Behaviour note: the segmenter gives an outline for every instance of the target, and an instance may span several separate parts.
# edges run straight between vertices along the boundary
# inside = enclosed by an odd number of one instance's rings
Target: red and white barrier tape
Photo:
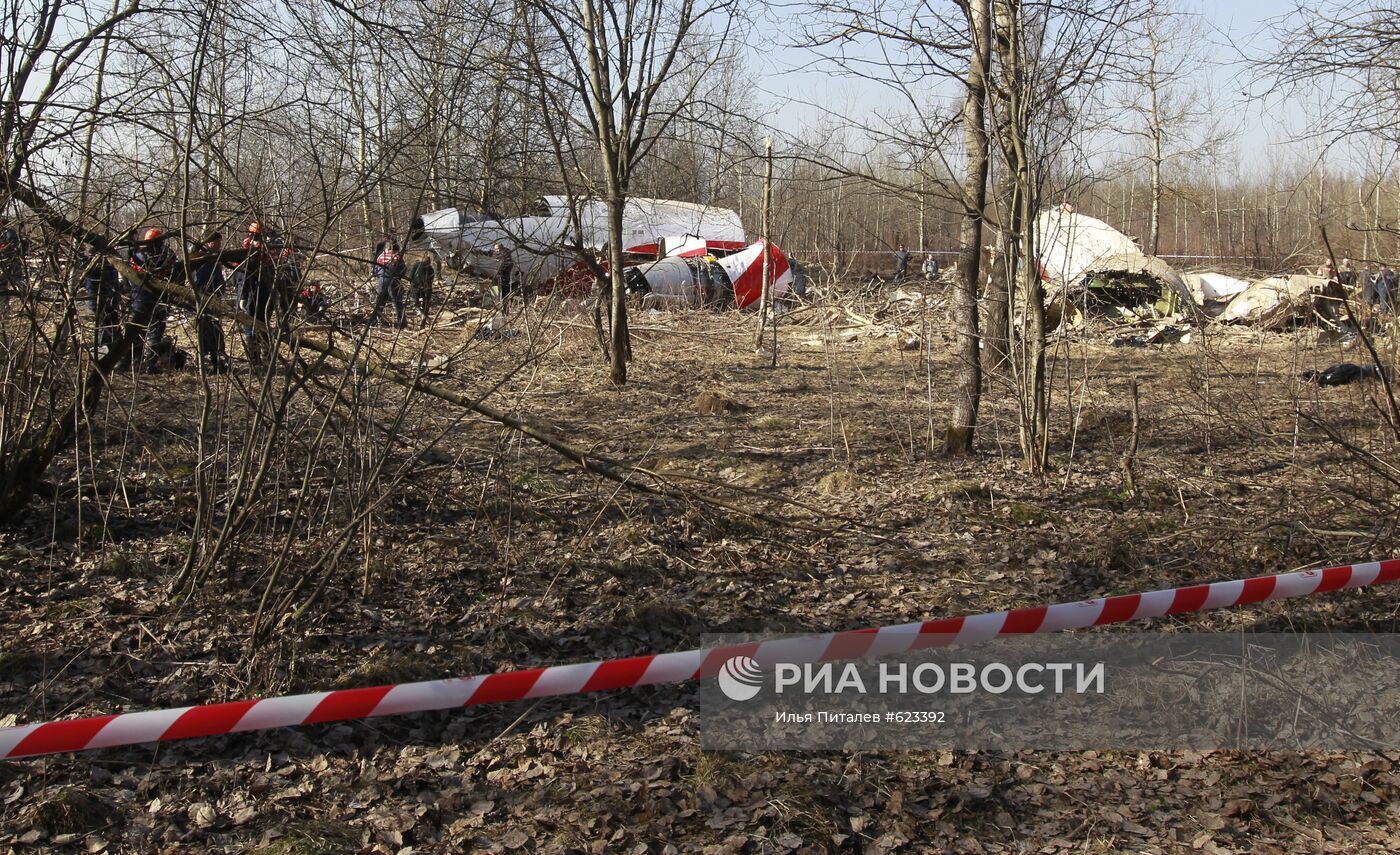
[[[731,657],[746,654],[762,665],[784,662],[802,664],[888,655],[917,649],[985,641],[1004,635],[1047,633],[1305,596],[1400,581],[1400,559],[1388,560],[961,617],[712,648],[475,676],[48,722],[0,729],[0,758],[14,758],[434,710],[712,678]]]

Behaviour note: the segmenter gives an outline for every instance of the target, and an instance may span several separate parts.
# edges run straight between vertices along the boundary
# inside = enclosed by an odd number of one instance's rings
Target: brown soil
[[[225,572],[188,600],[172,600],[166,590],[183,557],[181,522],[190,514],[188,430],[198,415],[199,380],[190,374],[120,381],[103,431],[136,444],[130,468],[74,515],[82,489],[59,471],[56,504],[36,503],[25,522],[0,534],[0,716],[5,724],[685,649],[707,632],[778,632],[857,628],[1382,557],[1393,550],[1394,524],[1361,501],[1387,502],[1387,484],[1322,433],[1315,418],[1349,442],[1388,451],[1377,384],[1322,390],[1297,381],[1298,371],[1356,358],[1298,335],[1214,332],[1183,345],[1147,350],[1078,343],[1057,346],[1050,472],[1042,478],[1021,473],[1014,407],[999,382],[991,388],[974,457],[951,460],[938,456],[952,381],[948,346],[934,336],[932,364],[876,325],[851,336],[789,318],[776,371],[753,348],[753,323],[728,313],[637,316],[630,384],[611,389],[582,318],[490,340],[444,381],[478,391],[540,351],[490,399],[561,426],[576,442],[678,477],[790,497],[825,512],[836,533],[774,527],[698,505],[688,508],[619,491],[490,423],[455,424],[442,405],[421,408],[412,429],[451,429],[375,522],[370,593],[359,592],[365,556],[351,556],[318,609],[249,663],[240,661],[269,543],[243,543]],[[720,852],[1391,852],[1400,849],[1396,753],[1080,752],[711,753],[697,748],[691,687],[658,688],[46,758],[0,765],[0,846],[120,851],[417,852],[465,851]],[[1163,621],[1177,628],[1395,631],[1400,591],[1382,588]],[[1120,469],[1131,377],[1143,384],[1137,496],[1124,498]],[[805,509],[737,493],[769,510],[813,521]],[[445,350],[461,333],[437,331],[429,351]]]

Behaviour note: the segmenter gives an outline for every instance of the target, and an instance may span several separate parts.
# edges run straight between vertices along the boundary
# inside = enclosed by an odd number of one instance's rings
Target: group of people
[[[395,242],[380,242],[375,248],[375,256],[372,271],[377,285],[371,323],[381,324],[380,314],[386,304],[392,302],[396,314],[395,325],[398,329],[406,328],[405,292],[421,316],[424,328],[429,322],[433,289],[436,273],[432,253],[426,250],[418,251],[410,264],[399,244]]]
[[[909,279],[909,265],[913,255],[907,250],[904,244],[899,243],[894,254],[896,266],[893,281],[901,282]],[[925,279],[930,280],[937,279],[941,272],[940,265],[933,253],[926,253],[921,266],[921,272]]]
[[[1395,270],[1387,263],[1374,272],[1367,266],[1358,271],[1354,268],[1349,258],[1344,258],[1337,267],[1327,264],[1319,273],[1353,294],[1359,287],[1361,300],[1378,313],[1386,313],[1390,311],[1397,284],[1397,275]]]
[[[242,325],[246,355],[252,365],[260,365],[269,354],[274,334],[291,310],[306,298],[296,252],[257,221],[250,222],[237,252],[224,250],[222,233],[214,231],[190,242],[183,263],[172,243],[178,236],[158,226],[146,228],[139,237],[126,241],[125,261],[138,276],[126,282],[106,255],[88,249],[81,261],[81,278],[96,325],[96,346],[100,355],[122,338],[124,301],[130,323],[140,333],[117,366],[125,370],[135,365],[148,372],[183,367],[184,357],[167,334],[168,308],[155,281],[185,281],[201,300],[224,296],[227,283],[224,267],[229,266],[240,310],[258,323]],[[228,371],[223,324],[211,313],[199,311],[196,322],[196,342],[204,365],[215,374]]]

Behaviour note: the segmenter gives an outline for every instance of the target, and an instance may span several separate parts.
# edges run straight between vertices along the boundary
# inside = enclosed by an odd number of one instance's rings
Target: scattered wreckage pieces
[[[1162,325],[1145,334],[1125,336],[1114,339],[1110,344],[1114,347],[1134,347],[1161,346],[1179,343],[1189,343],[1192,339],[1191,329],[1170,325]]]
[[[1227,301],[1251,287],[1253,281],[1213,271],[1193,271],[1180,274],[1198,304]]]
[[[609,212],[606,203],[598,200],[572,200],[563,196],[541,196],[530,215],[497,219],[452,208],[423,214],[413,221],[410,238],[423,241],[440,253],[452,267],[470,269],[484,276],[495,276],[499,263],[492,253],[497,242],[511,250],[515,273],[525,285],[540,285],[563,274],[575,264],[578,249],[602,253],[609,243]],[[629,197],[624,208],[621,243],[627,252],[655,256],[671,255],[667,248],[692,249],[697,238],[712,247],[733,249],[743,246],[745,238],[741,220],[733,210],[670,200]]]
[[[808,336],[800,343],[805,347],[821,349],[834,344],[851,344],[863,338],[895,338],[901,351],[916,351],[925,348],[924,333],[932,328],[945,329],[946,295],[922,292],[916,288],[897,288],[867,313],[856,310],[849,305],[834,302],[802,308],[789,315],[786,322],[787,326],[820,327],[823,331]]]
[[[1314,382],[1321,387],[1349,385],[1359,380],[1390,380],[1393,373],[1389,366],[1367,365],[1358,365],[1354,363],[1338,363],[1320,371],[1307,370],[1298,375],[1305,382]]]

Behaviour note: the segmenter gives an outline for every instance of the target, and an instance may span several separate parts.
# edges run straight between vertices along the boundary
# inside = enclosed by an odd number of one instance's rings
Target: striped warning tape
[[[945,619],[728,646],[474,676],[30,724],[0,729],[0,758],[14,758],[434,710],[712,678],[731,657],[745,655],[765,666],[780,662],[802,664],[888,655],[917,649],[986,641],[999,636],[1054,632],[1292,598],[1393,582],[1400,578],[1400,559],[1372,562]]]

